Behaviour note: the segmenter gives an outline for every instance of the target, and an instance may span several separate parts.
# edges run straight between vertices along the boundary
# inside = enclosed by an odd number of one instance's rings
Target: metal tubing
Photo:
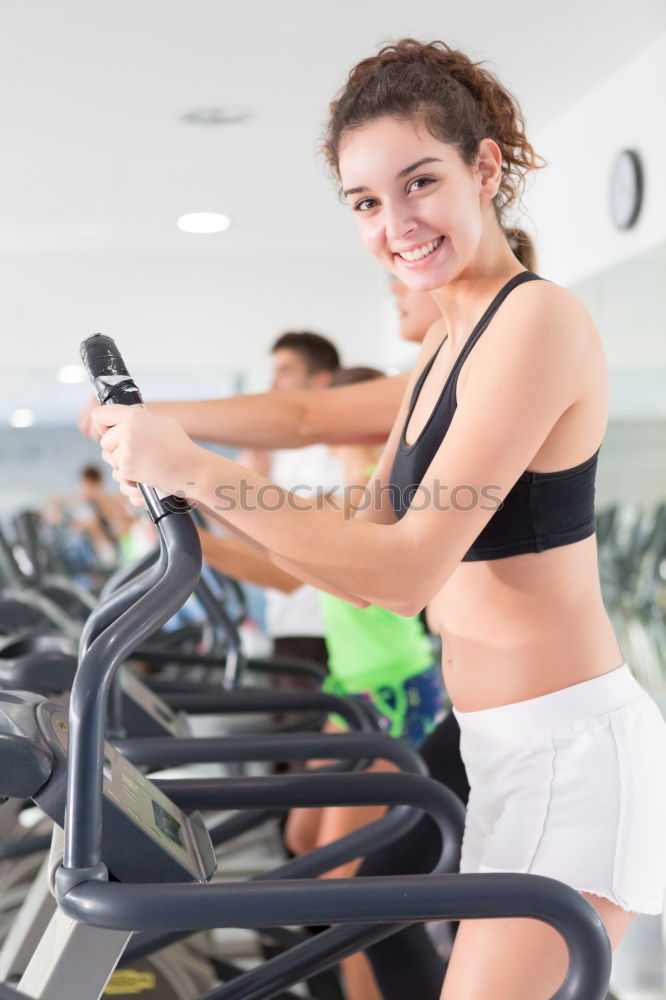
[[[273,658],[251,657],[245,663],[245,670],[267,674],[286,673],[299,677],[310,679],[320,687],[328,675],[326,669],[319,663],[303,660],[293,661],[285,659]]]
[[[66,808],[64,868],[98,869],[101,864],[101,795],[103,744],[108,696],[117,669],[141,640],[161,626],[185,602],[197,581],[200,565],[200,543],[191,519],[172,515],[161,520],[157,526],[167,551],[168,572],[156,586],[96,639],[81,662],[73,685],[70,703],[67,810]]]
[[[144,572],[159,558],[160,550],[159,545],[155,545],[153,549],[140,558],[129,564],[123,564],[111,575],[102,588],[100,595],[100,601],[104,601],[114,593],[124,586],[131,580]]]
[[[268,880],[317,877],[362,853],[367,853],[367,843],[371,844],[373,850],[378,849],[406,833],[417,823],[421,814],[410,808],[395,808],[388,815],[337,841],[313,850],[302,856],[293,858],[273,870],[253,876],[253,880]],[[137,946],[141,956],[187,936],[187,932],[173,932],[169,934],[140,934],[141,944]],[[436,871],[451,871],[454,867],[452,863],[457,857],[458,851],[447,850],[442,852]],[[267,811],[245,811],[236,815],[242,818],[249,816],[258,821],[274,815]],[[401,927],[385,928],[384,936],[394,933]],[[359,832],[365,837],[365,843],[360,843]],[[344,844],[349,845],[349,849],[344,851]],[[219,842],[212,836],[213,844]]]
[[[276,819],[283,815],[283,810],[248,810],[241,813],[237,813],[223,819],[208,828],[212,843],[216,847],[225,843],[272,819]]]
[[[158,936],[154,935],[133,935],[128,944],[123,954],[120,965],[122,967],[138,961],[171,944],[182,940],[182,934],[175,933],[171,935]],[[218,957],[210,956],[210,960],[218,977],[226,983],[237,980],[243,984],[247,972]],[[280,991],[279,1000],[301,1000],[301,998],[287,991]],[[288,946],[292,949],[296,946],[292,943]]]
[[[146,886],[92,881],[73,887],[59,902],[71,918],[118,930],[130,925],[134,930],[201,930],[213,927],[259,927],[268,924],[302,925],[339,923],[396,923],[444,920],[528,917],[548,923],[564,938],[571,958],[566,978],[552,1000],[604,1000],[610,974],[610,949],[602,919],[578,892],[550,878],[532,875],[486,874],[375,877],[341,880],[294,880],[286,884],[281,882],[213,883],[203,888],[195,884]]]
[[[5,578],[5,582],[17,587],[21,587],[25,585],[27,578],[20,568],[15,557],[11,546],[8,541],[4,532],[0,526],[0,570]]]
[[[402,771],[418,774],[428,774],[421,757],[406,743],[379,733],[310,734],[297,732],[285,740],[283,736],[271,734],[230,737],[178,739],[167,737],[117,739],[113,741],[116,748],[133,763],[159,768],[191,763],[291,760],[367,758],[371,760],[384,759],[397,765]]]
[[[166,572],[167,564],[167,553],[161,548],[158,557],[144,570],[128,579],[123,587],[110,593],[107,597],[87,619],[82,630],[79,645],[79,657],[83,658],[94,641],[103,631],[156,585]]]
[[[276,997],[284,988],[323,971],[337,963],[347,956],[363,949],[409,925],[400,925],[396,928],[379,925],[364,927],[339,926],[330,928],[320,933],[314,938],[291,947],[288,952],[275,956],[256,968],[205,994],[198,1000],[265,1000]]]
[[[202,566],[202,574],[194,594],[201,604],[215,632],[222,632],[227,643],[226,660],[224,670],[224,687],[229,690],[236,687],[239,678],[242,658],[239,634],[232,620],[210,587],[206,579],[207,567]]]
[[[24,856],[49,849],[52,838],[52,833],[42,835],[26,836],[21,839],[0,844],[0,861],[8,860]]]
[[[246,971],[241,969],[226,961],[219,958],[212,958],[211,962],[218,978],[223,980],[228,985],[238,982],[242,985],[247,974]],[[270,994],[278,1000],[302,1000],[302,994],[297,995],[281,988],[278,998],[274,992]],[[215,995],[215,989],[212,993],[205,995],[211,997]],[[198,1000],[207,1000],[204,996]],[[236,993],[232,992],[231,996],[235,997]]]
[[[362,857],[396,840],[410,831],[420,819],[420,813],[412,808],[402,806],[394,808],[383,817],[328,844],[315,848],[303,855],[291,859],[267,873],[253,877],[257,879],[289,879],[318,877],[358,857]],[[436,870],[451,871],[456,869],[460,852],[460,837],[455,841],[449,838],[444,842],[441,856]]]
[[[268,877],[299,878],[317,875],[371,852],[406,832],[420,818],[413,810],[423,810],[431,816],[439,828],[442,842],[442,852],[434,872],[450,872],[457,869],[464,822],[464,808],[455,795],[443,785],[428,778],[404,773],[343,774],[309,774],[262,778],[169,780],[157,783],[158,787],[185,810],[199,808],[238,809],[274,806],[288,808],[357,805],[411,805],[411,810],[392,810],[388,815],[285,864],[279,873],[272,872]]]
[[[169,695],[163,699],[171,708],[193,714],[230,714],[296,712],[338,713],[354,730],[367,731],[371,729],[370,721],[359,700],[315,692],[270,691],[265,689],[242,689],[231,691],[219,689],[215,692],[202,692],[193,691]]]
[[[0,596],[0,605],[10,607],[12,603],[20,605],[36,611],[61,633],[72,638],[78,638],[81,623],[75,621],[56,603],[36,590],[26,588],[24,584],[20,589],[9,589],[3,590]]]

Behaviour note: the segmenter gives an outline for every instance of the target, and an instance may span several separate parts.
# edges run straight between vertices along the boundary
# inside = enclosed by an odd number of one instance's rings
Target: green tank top
[[[328,652],[331,681],[326,686],[341,692],[354,693],[384,686],[395,687],[432,666],[433,654],[428,636],[419,618],[406,618],[373,605],[366,608],[358,608],[332,595],[320,593],[321,609]]]

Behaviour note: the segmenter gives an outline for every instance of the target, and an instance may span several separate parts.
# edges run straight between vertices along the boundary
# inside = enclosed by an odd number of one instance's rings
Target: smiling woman
[[[370,502],[351,520],[280,489],[238,465],[196,446],[176,422],[146,411],[108,406],[93,413],[106,457],[127,496],[139,499],[132,481],[147,482],[167,492],[184,491],[285,570],[363,608],[369,603],[410,616],[426,605],[441,634],[445,680],[462,733],[462,749],[471,787],[461,867],[466,872],[521,871],[554,877],[579,890],[600,913],[614,947],[620,941],[635,912],[658,913],[666,884],[666,724],[625,666],[601,597],[593,519],[595,460],[607,421],[608,383],[601,341],[588,312],[574,296],[523,267],[512,253],[503,225],[506,210],[518,199],[525,173],[539,164],[515,101],[488,71],[442,43],[422,44],[406,38],[358,65],[332,108],[326,151],[355,216],[362,240],[377,260],[413,290],[430,292],[441,314],[425,338],[382,456],[367,489]],[[564,979],[566,956],[555,932],[531,921],[474,921],[461,925],[441,996],[446,1000],[546,1000]],[[419,1000],[432,1000],[441,987],[436,968],[427,983],[424,932],[416,931],[371,951],[385,1000],[414,995],[414,976],[419,977]],[[364,872],[390,871],[428,861],[427,829],[420,828],[388,858],[370,857]],[[443,773],[439,744],[425,744],[423,752],[434,774]],[[218,419],[248,411],[229,401],[218,408]],[[270,503],[258,502],[269,488]]]
[[[488,183],[498,171],[498,183],[491,200],[499,223],[520,199],[526,173],[544,164],[524,136],[524,122],[518,104],[490,72],[471,62],[467,56],[443,44],[427,47],[406,39],[397,46],[384,48],[377,57],[365,60],[353,69],[343,94],[332,103],[325,152],[333,172],[342,183],[343,192],[355,212],[368,217],[357,220],[364,243],[378,260],[397,274],[412,272],[419,274],[428,259],[428,277],[423,286],[432,282],[434,256],[442,266],[442,280],[446,281],[447,232],[433,232],[431,239],[415,241],[411,230],[403,225],[410,203],[430,196],[433,188],[446,184],[454,216],[438,221],[450,224],[474,220],[467,205],[455,197],[457,184],[475,174]],[[413,144],[415,158],[389,179],[404,198],[386,204],[362,179],[371,155],[364,135],[359,147],[354,142],[359,130],[381,123],[386,133],[384,141],[400,143],[405,122],[412,124],[420,143]],[[382,227],[378,233],[371,219],[383,209]],[[432,150],[432,138],[440,141],[437,153]],[[371,169],[374,184],[383,174]],[[361,157],[354,153],[353,145],[361,149]],[[478,233],[470,233],[470,240],[478,239]],[[418,61],[407,56],[418,52]],[[395,58],[395,52],[407,58]]]

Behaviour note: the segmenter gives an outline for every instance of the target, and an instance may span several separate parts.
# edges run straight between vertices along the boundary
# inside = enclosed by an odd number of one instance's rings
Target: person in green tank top
[[[345,695],[359,695],[370,701],[378,711],[383,729],[391,735],[407,739],[417,747],[436,723],[436,715],[442,707],[442,694],[439,670],[433,664],[433,648],[419,618],[404,618],[376,606],[359,609],[332,595],[321,593],[320,602],[329,658],[329,675],[323,687],[327,692]]]
[[[433,647],[420,617],[406,618],[374,605],[358,608],[339,598],[322,591],[319,596],[329,663],[330,674],[325,683],[325,690],[342,695],[358,695],[371,702],[379,713],[382,728],[392,736],[405,738],[416,748],[434,727],[442,712],[444,692],[440,669],[433,664]],[[365,487],[373,472],[382,447],[371,443],[329,447],[343,468],[346,485],[343,499],[345,516],[351,516],[366,501]],[[384,376],[375,368],[355,367],[338,370],[332,377],[331,387],[367,382]],[[344,726],[341,719],[332,720],[335,725]]]

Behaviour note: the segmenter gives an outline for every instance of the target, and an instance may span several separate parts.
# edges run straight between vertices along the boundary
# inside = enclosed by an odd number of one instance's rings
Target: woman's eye
[[[360,211],[362,212],[367,211],[372,208],[377,204],[376,200],[371,198],[364,198],[353,205],[354,211]]]
[[[430,177],[419,177],[410,182],[407,189],[408,191],[415,190],[420,190],[433,183],[434,183],[434,178]]]

